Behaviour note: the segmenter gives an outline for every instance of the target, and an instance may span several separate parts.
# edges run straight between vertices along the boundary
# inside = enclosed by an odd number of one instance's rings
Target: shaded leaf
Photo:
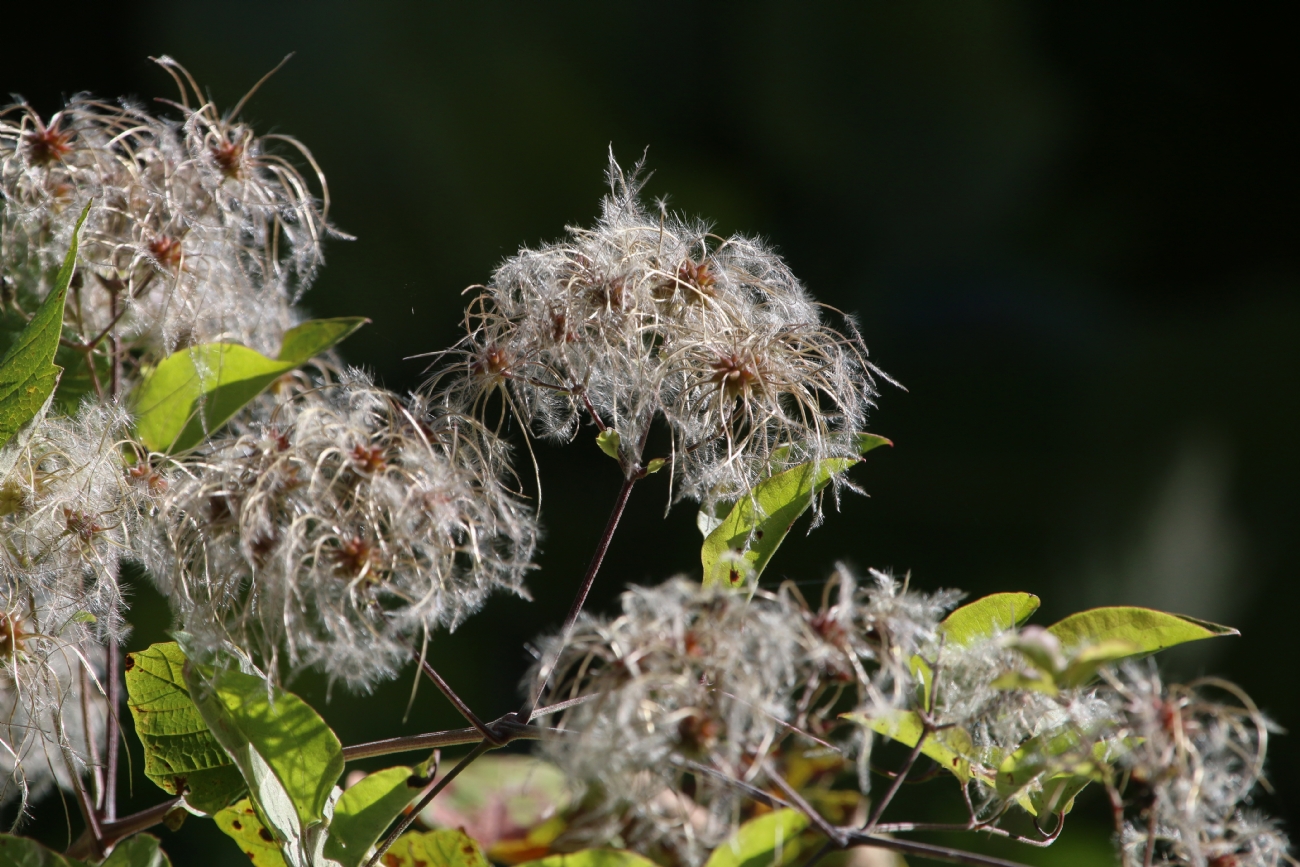
[[[101,867],[171,867],[171,862],[161,848],[159,839],[149,834],[139,833],[118,843],[108,858],[102,863]]]
[[[32,839],[0,833],[0,863],[8,867],[88,867],[84,862],[66,857],[43,846]]]
[[[5,445],[44,408],[55,389],[61,370],[53,364],[62,330],[66,294],[76,266],[79,233],[92,205],[88,202],[77,221],[68,251],[54,281],[54,285],[29,322],[0,358],[0,446]]]
[[[211,732],[191,698],[182,673],[186,659],[175,641],[153,645],[146,650],[127,654],[125,677],[129,708],[145,752],[144,772],[149,779],[172,795],[184,794],[190,807],[208,814],[214,813],[239,798],[246,788],[239,770]]]
[[[939,624],[947,643],[960,647],[969,645],[979,640],[993,637],[1025,622],[1040,606],[1040,598],[1033,594],[1020,592],[1006,592],[989,595],[955,609]]]
[[[280,377],[336,344],[368,321],[362,317],[307,321],[285,333],[280,357],[272,360],[252,349],[233,343],[211,343],[188,347],[165,358],[145,378],[133,395],[137,437],[151,450],[162,452],[178,452],[193,448]]]
[[[312,863],[314,849],[323,843],[323,829],[328,823],[327,807],[332,809],[331,796],[344,765],[341,746],[336,736],[313,709],[294,694],[269,685],[260,677],[231,669],[214,674],[210,668],[189,663],[185,668],[185,680],[208,727],[240,768],[262,820],[281,841],[287,863]]]
[[[245,798],[230,806],[221,810],[213,817],[218,827],[238,844],[240,849],[255,867],[286,867],[279,844],[271,831],[266,828],[249,800]]]
[[[1131,655],[1148,654],[1187,642],[1216,637],[1241,634],[1235,629],[1185,616],[1137,607],[1118,606],[1092,609],[1071,615],[1046,629],[1059,640],[1063,649],[1068,653],[1084,647],[1114,640],[1129,642],[1136,647]]]
[[[801,844],[800,835],[809,825],[809,818],[801,812],[790,809],[779,809],[759,816],[743,824],[730,838],[715,849],[704,867],[783,867],[798,859],[804,848]]]
[[[706,537],[701,550],[704,586],[742,586],[750,574],[756,581],[797,519],[810,507],[816,494],[826,486],[834,475],[846,470],[858,461],[851,459],[828,459],[816,464],[804,464],[776,474],[755,485],[751,495],[738,500],[725,517]],[[863,433],[859,438],[860,451],[864,453],[882,445],[891,444],[888,439]]]
[[[383,867],[489,867],[489,863],[476,841],[461,831],[444,829],[426,832],[408,832],[400,836],[382,858]]]
[[[640,855],[629,851],[609,848],[598,848],[569,853],[557,854],[524,863],[519,867],[657,867],[655,863]]]
[[[954,727],[930,734],[925,740],[920,752],[957,777],[964,783],[968,782],[973,773],[982,778],[986,775],[981,767],[971,764],[970,757],[975,754],[975,749],[968,733],[963,729]],[[909,711],[900,711],[874,718],[858,713],[841,714],[842,718],[855,722],[908,747],[915,747],[924,731],[924,726],[919,715]]]
[[[367,853],[388,827],[419,794],[427,781],[414,774],[414,768],[403,766],[386,769],[370,774],[343,792],[336,804],[324,850],[326,856],[337,861],[345,867],[355,867],[363,862]]]

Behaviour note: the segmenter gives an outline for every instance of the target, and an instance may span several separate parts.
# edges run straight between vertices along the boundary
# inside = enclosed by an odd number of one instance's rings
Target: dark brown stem
[[[474,744],[484,740],[484,735],[474,726],[458,729],[393,738],[343,747],[342,751],[345,761],[452,746]],[[521,739],[540,739],[543,730],[537,727],[518,724],[513,714],[496,721],[487,727],[493,734],[493,740],[502,744]]]
[[[488,740],[482,740],[477,747],[463,758],[419,800],[415,806],[409,810],[384,839],[375,852],[366,863],[365,867],[373,867],[401,834],[411,826],[425,808],[455,777],[475,760],[494,747]]]
[[[505,741],[498,741],[496,734],[486,725],[477,716],[421,654],[419,661],[422,669],[425,674],[451,703],[455,708],[482,736],[497,746],[503,745]]]
[[[75,773],[75,766],[68,762],[68,770],[71,777],[78,806],[86,825],[86,830],[83,836],[89,836],[90,855],[97,858],[103,856],[106,850],[106,846],[102,828],[93,803],[80,776]]]
[[[560,641],[555,645],[557,649],[550,654],[541,668],[538,680],[528,700],[516,715],[521,721],[530,719],[538,704],[552,674],[560,653],[568,642],[627,504],[632,489],[639,477],[639,468],[634,468],[626,477],[621,487],[604,531],[591,560],[587,571],[572,604],[560,633]]]
[[[177,797],[116,821],[103,823],[100,827],[104,847],[108,847],[133,834],[162,823],[167,814],[180,804],[181,798]],[[65,852],[68,856],[80,859],[93,856],[94,840],[89,829]]]

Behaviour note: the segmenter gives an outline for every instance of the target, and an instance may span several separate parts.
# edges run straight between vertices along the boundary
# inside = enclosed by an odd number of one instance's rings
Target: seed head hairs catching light
[[[431,389],[454,410],[482,416],[494,394],[532,431],[565,441],[574,437],[583,422],[618,431],[626,449],[637,450],[656,419],[665,422],[671,434],[675,496],[711,502],[747,494],[758,479],[795,464],[857,455],[856,440],[875,395],[874,368],[850,319],[839,332],[824,324],[822,312],[779,257],[760,241],[742,236],[717,237],[704,225],[665,212],[649,214],[639,199],[644,180],[641,163],[627,174],[610,156],[610,190],[594,228],[571,228],[565,240],[521,252],[504,262],[468,306],[465,338],[445,355],[454,361],[435,376]]]

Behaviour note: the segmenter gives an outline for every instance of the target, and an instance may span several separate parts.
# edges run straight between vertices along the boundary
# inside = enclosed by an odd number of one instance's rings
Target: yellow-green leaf
[[[211,732],[192,700],[182,673],[186,659],[175,642],[166,642],[127,655],[125,677],[129,708],[145,752],[144,772],[149,779],[171,794],[184,794],[188,806],[211,815],[238,798],[246,788],[239,770]]]
[[[809,818],[802,812],[790,809],[780,809],[754,818],[740,826],[731,838],[716,848],[707,861],[705,867],[783,867],[796,861],[803,852],[800,835],[809,825]]]
[[[618,431],[613,428],[606,428],[597,435],[596,440],[598,446],[603,453],[618,461],[621,442],[621,437]]]
[[[556,854],[517,865],[515,867],[657,867],[654,862],[638,854],[629,851],[609,848],[585,849],[577,852]]]
[[[323,821],[326,804],[344,766],[341,745],[333,732],[309,705],[294,694],[268,685],[262,678],[231,669],[214,674],[210,668],[189,663],[185,668],[185,679],[196,704],[210,730],[235,761],[265,817],[285,821],[284,806],[272,800],[286,797],[299,823],[298,829],[275,827],[287,836],[296,829],[300,836],[310,827]]]
[[[367,853],[383,833],[420,792],[428,781],[415,775],[411,767],[401,766],[386,769],[370,774],[344,791],[335,805],[333,818],[323,853],[345,867],[355,867],[363,862]]]
[[[1040,598],[1033,594],[1020,592],[1004,592],[986,596],[958,608],[951,612],[940,625],[947,644],[960,647],[969,645],[979,640],[993,637],[1025,622],[1040,606]]]
[[[1131,643],[1134,648],[1132,655],[1148,654],[1187,642],[1216,637],[1241,634],[1235,629],[1186,616],[1137,607],[1118,606],[1092,609],[1071,615],[1049,627],[1047,631],[1056,637],[1067,654],[1087,646],[1100,644],[1105,641],[1118,640]]]
[[[836,458],[800,465],[774,475],[755,485],[751,494],[738,500],[727,515],[706,537],[701,550],[704,586],[741,586],[751,574],[756,582],[798,517],[811,506],[814,498],[835,476],[857,463],[856,459]],[[864,453],[882,445],[891,444],[886,438],[863,433],[859,438],[860,451]]]
[[[252,349],[233,343],[200,344],[175,352],[159,363],[145,378],[133,395],[137,436],[151,451],[180,452],[193,448],[281,376],[335,345],[368,321],[362,317],[307,321],[285,333],[279,358],[270,359]]]
[[[254,867],[287,867],[279,846],[274,835],[263,823],[249,800],[245,798],[216,813],[214,819],[219,829],[233,839]]]
[[[0,446],[7,444],[16,434],[45,408],[57,385],[61,369],[53,364],[62,330],[66,294],[76,266],[79,233],[92,206],[88,202],[75,225],[68,251],[54,281],[54,285],[29,322],[0,358]]]
[[[478,843],[462,831],[444,829],[425,832],[407,832],[399,837],[383,858],[384,867],[490,867]]]
[[[922,745],[921,752],[946,770],[958,777],[963,783],[968,782],[973,773],[981,777],[986,776],[978,766],[972,766],[970,758],[976,751],[968,733],[963,729],[954,727],[931,733]],[[897,711],[890,714],[873,717],[858,713],[841,714],[842,718],[855,722],[908,747],[915,747],[925,730],[920,716],[912,711]]]

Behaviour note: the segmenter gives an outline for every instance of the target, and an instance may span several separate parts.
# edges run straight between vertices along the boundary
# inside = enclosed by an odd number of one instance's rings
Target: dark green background
[[[886,388],[871,428],[898,443],[854,472],[872,496],[851,499],[814,535],[790,540],[768,574],[818,582],[837,560],[910,572],[916,587],[1035,591],[1044,598],[1042,622],[1092,604],[1150,604],[1240,626],[1243,636],[1169,657],[1181,673],[1227,672],[1285,727],[1300,725],[1297,630],[1300,332],[1297,255],[1295,28],[1280,15],[1239,5],[905,4],[293,3],[136,4],[24,5],[2,41],[0,88],[23,94],[48,114],[72,91],[173,97],[171,82],[145,56],[174,55],[227,107],[290,49],[299,53],[247,106],[259,129],[296,134],[313,149],[331,180],[336,224],[359,239],[329,246],[329,265],[304,302],[316,316],[368,314],[375,322],[343,347],[394,389],[418,385],[423,362],[404,359],[454,340],[463,286],[485,280],[502,257],[595,216],[608,146],[629,163],[649,146],[652,195],[668,194],[674,207],[771,240],[820,299],[857,314],[874,359],[909,389]],[[434,662],[484,716],[509,710],[526,657],[521,643],[559,620],[618,485],[616,470],[585,437],[569,449],[542,448],[546,536],[532,604],[501,598],[433,649]],[[699,567],[692,512],[682,507],[663,520],[664,481],[640,488],[591,601],[606,610],[621,586]],[[345,743],[460,724],[426,688],[409,723],[400,722],[409,679],[362,699],[337,692],[325,711]],[[1104,810],[1087,802],[1053,850],[998,850],[1042,865],[1106,864]],[[196,820],[166,843],[180,865],[241,864],[235,846]],[[1300,812],[1300,740],[1280,737],[1273,754],[1270,808],[1293,820]],[[139,586],[134,646],[161,639],[168,622],[159,600]],[[45,803],[39,833],[54,841],[64,835],[60,807]],[[133,805],[148,805],[160,794],[138,775]],[[323,686],[306,678],[297,687],[323,702]],[[913,812],[946,809],[912,794]]]

